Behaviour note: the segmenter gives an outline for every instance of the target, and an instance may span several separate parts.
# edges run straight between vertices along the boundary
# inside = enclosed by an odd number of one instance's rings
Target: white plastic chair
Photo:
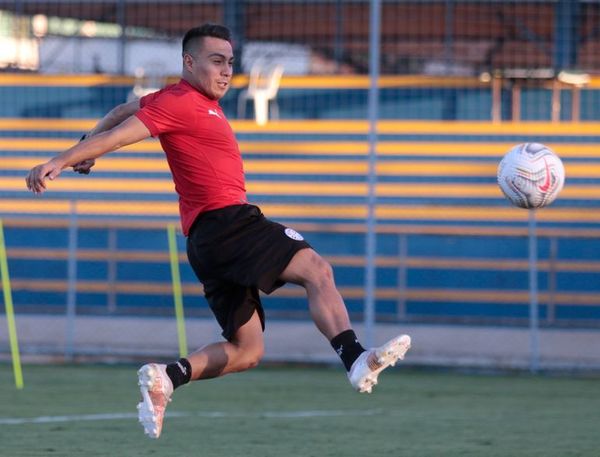
[[[146,95],[157,91],[164,87],[166,80],[165,76],[161,76],[159,69],[152,67],[148,68],[153,71],[148,71],[143,67],[140,66],[135,69],[135,79],[133,88],[129,93],[127,99],[128,102],[138,99]]]
[[[240,92],[238,99],[238,118],[242,120],[245,116],[246,104],[249,99],[254,100],[254,108],[255,120],[258,125],[264,125],[268,122],[270,101],[272,104],[272,116],[275,120],[279,118],[279,112],[276,98],[279,88],[281,78],[284,70],[283,66],[278,64],[265,69],[258,61],[252,66],[249,78],[248,88]]]

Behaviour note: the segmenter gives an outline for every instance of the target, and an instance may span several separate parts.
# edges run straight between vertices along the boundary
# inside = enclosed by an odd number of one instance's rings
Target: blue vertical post
[[[115,227],[108,227],[108,245],[107,274],[107,280],[108,284],[107,291],[107,312],[113,315],[116,311],[117,296],[116,298],[117,264],[116,256],[117,252],[117,232]]]
[[[399,234],[399,250],[398,274],[397,278],[398,286],[398,296],[396,313],[396,317],[398,321],[405,319],[406,315],[407,289],[408,284],[407,275],[408,266],[407,268],[408,246],[408,234]]]
[[[381,13],[381,2],[377,0],[371,0],[370,7],[370,26],[369,49],[370,54],[369,67],[370,84],[368,93],[369,145],[367,183],[368,181],[366,252],[365,291],[364,318],[366,343],[369,347],[374,345],[375,299],[375,282],[376,230],[376,215],[377,151],[377,126],[379,106],[379,90],[378,83],[379,77]]]
[[[444,61],[448,71],[454,62],[454,32],[455,0],[445,0],[444,38]]]
[[[334,52],[334,58],[336,65],[337,70],[339,71],[342,64],[344,51],[343,50],[344,43],[343,36],[344,21],[343,10],[343,0],[336,0],[335,7],[335,34],[333,46]]]
[[[126,51],[127,43],[127,32],[126,34],[127,24],[126,9],[125,0],[118,0],[116,7],[116,13],[117,21],[121,29],[120,33],[119,42],[118,61],[118,65],[119,73],[123,76],[126,72],[126,67],[127,55]]]
[[[529,302],[530,344],[530,371],[536,373],[539,368],[539,317],[538,294],[538,271],[537,264],[538,262],[537,249],[536,210],[530,208],[529,213],[528,235],[529,241]]]
[[[453,66],[455,61],[454,54],[454,28],[455,6],[455,0],[445,0],[444,35],[444,63],[446,74],[450,75],[454,72]],[[442,119],[453,121],[457,119],[457,90],[444,90],[443,93]]]
[[[233,37],[234,65],[234,73],[242,73],[242,52],[245,40],[245,0],[228,0],[223,2],[223,23],[231,29]]]
[[[73,360],[75,341],[76,296],[77,278],[77,255],[78,233],[78,224],[76,202],[72,200],[70,203],[70,214],[68,236],[68,252],[67,275],[66,325],[65,352],[65,359],[69,361]]]
[[[580,5],[580,0],[558,0],[555,5],[554,24],[554,44],[553,65],[556,72],[560,71],[564,69],[572,68],[576,65],[577,59],[578,36],[579,32],[578,24],[578,20]]]

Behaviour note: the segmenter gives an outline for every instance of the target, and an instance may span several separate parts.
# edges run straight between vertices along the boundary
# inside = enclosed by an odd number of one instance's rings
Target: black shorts
[[[205,296],[223,331],[223,336],[230,341],[238,329],[250,319],[255,310],[258,312],[264,330],[264,312],[259,295],[259,289],[268,294],[285,284],[278,278],[297,252],[310,246],[298,233],[291,229],[267,219],[258,207],[248,204],[231,206],[201,214],[194,223],[187,238],[187,252],[189,261],[195,273],[204,286]]]

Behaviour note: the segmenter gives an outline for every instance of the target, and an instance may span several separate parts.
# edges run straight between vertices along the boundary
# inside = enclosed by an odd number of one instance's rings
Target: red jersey
[[[179,83],[168,86],[157,92],[145,96],[140,99],[140,110],[135,114],[148,129],[153,137],[158,137],[165,152],[179,198],[179,207],[183,232],[187,236],[194,221],[201,212],[247,202],[243,166],[240,151],[234,134],[217,100],[210,100],[183,79]]]

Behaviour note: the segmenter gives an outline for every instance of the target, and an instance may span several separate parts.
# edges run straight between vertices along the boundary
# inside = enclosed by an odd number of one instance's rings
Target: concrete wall
[[[413,346],[404,363],[409,366],[443,366],[486,369],[530,369],[530,335],[527,328],[430,325],[399,325],[377,324],[375,344],[379,344],[400,333],[411,334]],[[76,317],[73,337],[75,359],[86,360],[118,361],[169,360],[178,357],[178,342],[175,318]],[[337,357],[326,340],[309,321],[269,321],[267,316],[265,361],[336,363]],[[540,358],[539,368],[545,370],[571,370],[600,371],[600,330],[586,330],[542,329],[539,335]],[[24,315],[15,317],[23,361],[63,360],[67,338],[67,323],[65,317]],[[220,339],[219,330],[212,319],[187,319],[186,324],[189,351]],[[0,358],[11,358],[5,317],[0,317]],[[357,333],[364,341],[363,325],[355,325]]]

